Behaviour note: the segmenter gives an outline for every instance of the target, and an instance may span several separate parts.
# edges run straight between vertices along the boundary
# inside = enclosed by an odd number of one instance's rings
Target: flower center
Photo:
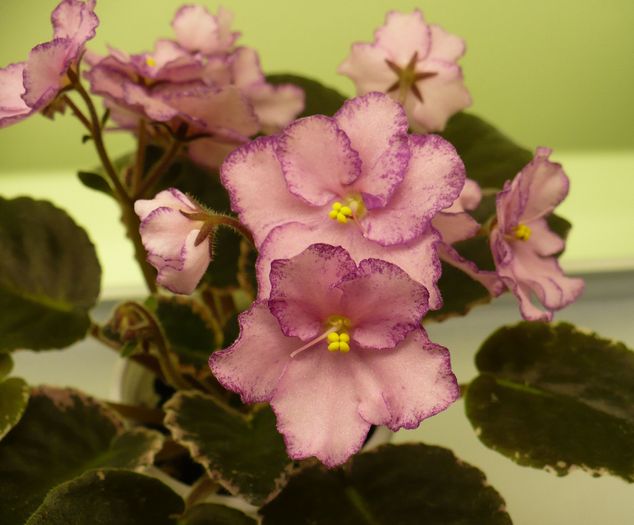
[[[532,232],[531,228],[525,224],[521,223],[514,228],[513,227],[513,232],[516,239],[523,241],[527,241],[530,237]]]
[[[347,330],[351,325],[350,320],[343,316],[337,315],[333,315],[328,317],[325,324],[327,329],[321,334],[301,347],[291,353],[289,357],[293,358],[300,353],[312,347],[325,339],[328,341],[328,350],[332,352],[338,351],[344,353],[351,351],[349,346],[350,337]]]
[[[329,218],[345,225],[349,219],[354,219],[358,218],[365,213],[365,207],[361,196],[356,195],[354,196],[350,196],[345,199],[343,203],[339,201],[334,202],[331,209],[328,214]]]
[[[147,56],[146,58],[146,62],[147,66],[151,67],[155,67],[156,66],[156,62],[154,58],[150,56]]]

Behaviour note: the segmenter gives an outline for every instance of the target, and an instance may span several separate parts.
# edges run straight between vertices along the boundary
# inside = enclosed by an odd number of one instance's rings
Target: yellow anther
[[[344,206],[341,202],[337,201],[332,204],[332,208],[328,215],[332,219],[337,221],[342,224],[346,224],[349,218],[352,218],[353,214],[352,209],[348,206]]]
[[[154,67],[156,66],[156,62],[153,57],[149,56],[147,56],[146,59],[146,64],[150,67]]]
[[[350,344],[349,346],[350,336],[345,330],[341,330],[337,332],[332,332],[328,334],[327,339],[329,343],[328,346],[328,350],[332,352],[339,351],[345,353],[350,351]]]
[[[520,223],[513,229],[515,238],[519,240],[526,241],[530,238],[532,232],[530,227],[525,224]]]

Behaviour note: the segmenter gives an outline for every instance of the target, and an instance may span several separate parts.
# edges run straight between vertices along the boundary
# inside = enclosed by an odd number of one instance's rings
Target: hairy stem
[[[149,191],[165,172],[169,167],[179,152],[182,144],[179,140],[174,139],[168,148],[147,174],[140,184],[139,188],[135,191],[135,199],[143,198],[148,191]]]

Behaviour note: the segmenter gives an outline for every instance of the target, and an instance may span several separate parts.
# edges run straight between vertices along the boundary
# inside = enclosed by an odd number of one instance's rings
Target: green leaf
[[[91,172],[85,171],[78,171],[77,175],[80,181],[87,187],[96,191],[99,191],[108,195],[112,197],[113,195],[112,189],[107,181],[104,176],[98,173]]]
[[[268,500],[285,482],[290,465],[282,438],[276,429],[274,413],[267,407],[263,407],[252,415],[246,416],[230,408],[221,406],[210,396],[194,392],[179,392],[163,407],[166,413],[165,424],[171,431],[173,439],[190,450],[193,458],[204,466],[211,477],[219,482],[233,494],[239,494],[257,506]]]
[[[179,360],[183,363],[206,367],[210,354],[217,346],[214,334],[214,321],[206,307],[193,298],[182,296],[159,296],[155,313],[162,326],[171,348],[178,355]]]
[[[467,176],[475,181],[483,188],[502,188],[505,181],[511,179],[533,158],[533,154],[528,150],[518,145],[484,120],[474,115],[462,112],[453,116],[449,121],[442,135],[453,144],[465,164]]]
[[[62,210],[45,201],[37,201],[24,197],[11,200],[0,199],[0,308],[0,351],[21,348],[37,350],[65,347],[84,337],[90,324],[88,312],[94,305],[99,294],[101,271],[94,247],[84,230],[80,227]]]
[[[188,510],[178,521],[178,525],[257,525],[256,520],[245,515],[241,511],[218,504],[204,503],[195,506]]]
[[[320,467],[307,468],[293,477],[277,498],[261,509],[264,518],[263,525],[314,525],[339,523],[349,525],[482,525],[499,525],[512,523],[504,508],[504,499],[487,483],[483,472],[457,459],[448,449],[420,444],[388,445],[354,457],[348,467],[330,470]]]
[[[29,396],[29,388],[26,382],[20,378],[10,378],[0,382],[0,440],[20,421],[28,402]]]
[[[481,375],[469,385],[466,397],[466,412],[480,439],[484,444],[522,465],[551,470],[560,475],[566,475],[574,465],[597,475],[609,473],[634,482],[634,353],[620,343],[601,338],[595,334],[579,330],[567,323],[553,325],[523,322],[515,326],[500,328],[485,341],[477,354],[476,363]]]
[[[339,110],[342,105],[346,100],[346,97],[334,89],[323,85],[317,81],[302,76],[290,74],[275,74],[271,75],[267,75],[267,81],[273,84],[281,84],[288,83],[293,84],[303,89],[305,94],[305,108],[298,118],[317,114],[332,116]]]
[[[0,381],[6,377],[10,374],[13,369],[13,360],[10,354],[0,352]]]
[[[2,511],[3,525],[22,525],[26,519],[38,506],[52,487],[77,476],[90,469],[110,467],[136,469],[152,464],[155,453],[162,447],[162,436],[158,433],[140,428],[125,431],[121,420],[116,414],[93,399],[74,390],[48,387],[41,387],[33,390],[26,410],[20,421],[0,443],[0,507]]]
[[[98,470],[88,472],[77,478],[60,485],[51,490],[35,513],[28,520],[25,525],[177,525],[176,516],[184,510],[183,500],[167,486],[158,480],[138,473],[120,470]]]

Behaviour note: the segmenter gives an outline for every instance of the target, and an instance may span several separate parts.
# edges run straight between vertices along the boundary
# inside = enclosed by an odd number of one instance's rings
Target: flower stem
[[[85,125],[90,125],[89,129],[97,152],[105,171],[113,186],[116,197],[122,212],[122,221],[126,228],[127,235],[133,243],[136,259],[142,271],[147,287],[152,292],[156,292],[155,273],[146,261],[146,253],[142,243],[139,231],[140,221],[134,210],[134,201],[129,195],[122,183],[107,152],[103,138],[100,119],[90,96],[82,84],[78,75],[69,71],[69,76],[75,90],[83,100],[88,110],[90,119],[86,119]]]
[[[183,143],[174,138],[169,147],[151,169],[147,175],[142,181],[139,188],[134,192],[134,199],[143,198],[146,194],[160,178],[170,166],[172,162],[179,152]]]

